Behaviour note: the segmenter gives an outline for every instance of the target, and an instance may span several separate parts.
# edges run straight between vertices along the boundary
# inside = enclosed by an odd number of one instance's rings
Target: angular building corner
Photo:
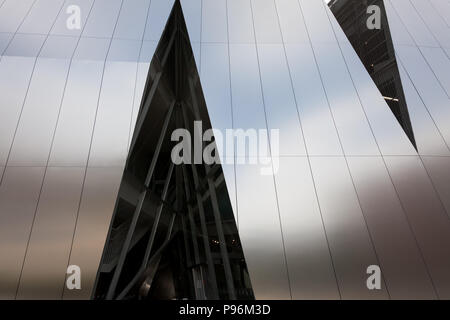
[[[68,0],[0,0],[0,299],[420,299],[450,299],[450,2],[446,0],[333,0],[328,5],[322,0],[71,0],[81,13],[79,24],[70,25]],[[204,130],[213,129],[216,146],[225,132],[277,132],[278,140],[263,141],[269,153],[254,160],[247,156],[249,148],[219,149],[220,164],[176,164],[171,157],[175,143],[171,137],[175,129],[185,129],[195,137],[195,121],[202,121]],[[362,30],[369,5],[381,6],[382,30]],[[367,282],[375,265],[382,272],[378,288]],[[69,266],[80,267],[81,288],[73,280]],[[358,16],[346,16],[345,5],[355,5]]]

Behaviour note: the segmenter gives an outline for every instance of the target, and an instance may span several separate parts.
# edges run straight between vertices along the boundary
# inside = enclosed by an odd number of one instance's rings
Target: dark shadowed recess
[[[176,1],[152,60],[122,181],[100,266],[93,295],[95,299],[253,299],[254,297],[221,165],[189,164],[174,165],[171,159],[171,152],[176,142],[171,141],[171,133],[178,128],[185,128],[189,130],[193,139],[193,122],[201,119],[204,131],[212,127],[210,122],[180,3]]]
[[[330,8],[356,52],[384,98],[393,113],[413,145],[417,149],[413,131],[403,90],[400,76],[385,8],[383,0],[334,0],[329,2]],[[377,5],[381,10],[381,29],[368,29],[367,22],[371,14],[367,12],[367,8],[371,5]]]

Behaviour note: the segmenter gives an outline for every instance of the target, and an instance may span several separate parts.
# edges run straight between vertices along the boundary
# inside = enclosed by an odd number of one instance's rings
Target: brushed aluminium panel
[[[186,24],[189,35],[190,41],[193,43],[200,42],[201,36],[202,14],[202,0],[181,0],[181,4]]]
[[[30,12],[25,19],[17,32],[22,33],[48,34],[54,22],[64,3],[64,0],[37,0],[33,6]]]
[[[393,0],[395,1],[390,1],[397,13],[400,17],[400,21],[405,25],[409,33],[414,40],[417,45],[422,46],[426,46],[439,47],[438,43],[430,32],[409,0]]]
[[[150,63],[154,55],[155,50],[157,45],[157,42],[155,41],[143,41],[141,51],[140,50],[139,62],[144,63]]]
[[[278,17],[282,34],[283,42],[286,43],[309,43],[308,35],[303,17],[298,1],[286,0],[276,0],[275,2],[278,14]]]
[[[310,157],[314,181],[316,182],[317,193],[333,260],[342,299],[387,299],[388,295],[383,281],[381,290],[369,290],[366,285],[367,276],[366,271],[370,265],[379,265],[358,200],[347,166],[345,158],[341,157]]]
[[[49,166],[85,166],[87,161],[90,144],[97,107],[98,98],[100,90],[104,63],[99,61],[73,60],[69,74],[64,97],[62,104],[60,116],[56,130],[49,162]]]
[[[9,33],[1,33],[0,36],[0,61],[2,56],[4,52],[11,40],[13,36],[13,34]]]
[[[7,48],[4,54],[6,56],[14,56],[31,57],[35,58],[39,53],[44,43],[46,36],[42,35],[20,34],[15,34],[13,39],[10,44]]]
[[[140,106],[141,106],[142,98],[145,87],[145,85],[148,74],[150,63],[143,63],[138,63],[136,79],[136,88],[135,86],[133,105],[130,121],[129,140],[128,144],[130,144],[135,127]]]
[[[127,155],[130,122],[132,111],[137,68],[137,62],[109,61],[110,58],[116,60],[123,58],[125,59],[129,58],[128,54],[132,52],[136,57],[137,61],[139,47],[128,41],[119,40],[115,40],[112,45],[110,53],[115,53],[113,46],[133,46],[126,50],[126,56],[108,56],[105,67],[102,85],[90,152],[89,161],[89,166],[123,166],[125,162]]]
[[[450,150],[437,126],[423,102],[407,73],[405,71],[401,63],[399,66],[399,70],[403,88],[410,116],[412,126],[414,131],[415,139],[419,154],[424,155],[450,155]]]
[[[448,124],[450,120],[450,116],[449,99],[445,92],[421,54],[417,47],[397,46],[396,51],[403,66],[414,84],[415,87],[426,106],[432,117],[447,143],[450,144],[450,127]]]
[[[69,265],[76,265],[80,267],[81,271],[81,290],[69,290],[65,288],[63,294],[63,299],[89,299],[91,295],[96,276],[112,216],[123,171],[123,167],[115,168],[88,168],[85,179],[76,227],[74,231],[74,238],[69,263]]]
[[[323,5],[322,1],[298,0],[300,4],[303,15],[306,25],[308,33],[313,44],[320,43],[335,43],[335,39],[332,28],[329,22],[327,15],[326,10],[330,10]]]
[[[445,21],[434,8],[430,1],[416,0],[411,0],[411,4],[413,5],[417,12],[422,18],[432,34],[440,44],[441,46],[446,47],[450,47],[450,39],[449,26],[445,22]]]
[[[77,167],[68,168],[58,167],[49,167],[46,173],[37,210],[29,245],[24,263],[21,280],[19,286],[17,299],[61,299],[69,255],[71,247],[73,231],[75,227],[76,217],[79,204],[85,168]]]
[[[148,74],[150,63],[138,63],[137,75],[136,80],[136,84],[133,101],[133,106],[130,121],[129,140],[128,144],[130,144],[135,127],[140,106],[141,106],[142,97],[145,86],[145,84]]]
[[[267,129],[261,90],[256,48],[254,44],[230,44],[230,59],[231,81],[233,117],[234,128],[246,129]]]
[[[439,13],[445,21],[448,27],[450,27],[450,3],[446,0],[430,0],[431,3],[437,12],[439,12]]]
[[[81,33],[87,21],[88,15],[93,5],[94,0],[71,0],[65,2],[64,6],[57,18],[55,23],[49,34],[56,35],[79,36]],[[68,9],[72,6],[78,6],[80,9],[80,28],[67,28],[68,19],[72,17],[73,11]],[[69,21],[72,22],[72,20]]]
[[[203,0],[202,5],[202,33],[201,42],[228,42],[227,23],[227,17],[226,0]]]
[[[341,155],[342,151],[333,121],[317,65],[314,63],[315,59],[313,52],[310,45],[296,44],[286,44],[286,51],[294,89],[299,111],[307,149],[309,155]]]
[[[229,66],[228,45],[220,43],[202,43],[201,48],[201,54],[202,58],[201,65],[201,79],[202,87],[212,127],[221,131],[225,138],[225,129],[233,129],[233,124],[231,104],[230,71]],[[223,157],[227,155],[223,154],[219,155]]]
[[[308,159],[304,157],[281,157],[279,169],[275,176],[284,241],[286,248],[286,254],[293,299],[339,299],[339,293],[333,267],[326,236],[312,178]]]
[[[151,0],[124,0],[123,4],[118,20],[116,29],[114,34],[114,38],[142,40],[145,28],[147,16]]]
[[[349,39],[348,39],[340,25],[335,16],[331,10],[326,10],[326,12],[330,22],[335,34],[338,43],[349,43]],[[327,5],[325,4],[324,4],[325,6]],[[360,60],[359,57],[358,60]]]
[[[86,60],[99,61],[104,62],[110,46],[110,40],[106,39],[88,38],[81,38],[77,46],[74,56],[74,60]]]
[[[237,201],[239,216],[239,232],[254,293],[256,299],[291,299],[286,265],[276,196],[273,175],[261,175],[261,165],[244,164],[236,166]]]
[[[96,0],[93,6],[90,14],[82,33],[83,36],[90,37],[108,38],[112,37],[115,25],[117,21],[121,6],[122,0]]]
[[[443,48],[443,49],[446,53],[450,60],[450,48]]]
[[[274,0],[253,0],[251,1],[254,24],[256,40],[259,43],[282,43],[281,33],[280,30],[277,13]]]
[[[423,47],[418,48],[424,56],[427,62],[430,67],[449,98],[450,100],[450,59],[443,50],[444,49],[439,48]]]
[[[0,299],[14,299],[16,294],[17,287],[34,216],[45,168],[39,167],[28,167],[24,168],[14,167],[8,167],[5,171],[3,182],[0,187],[0,253],[2,258],[0,261]]]
[[[392,39],[395,46],[398,45],[409,45],[414,46],[416,45],[414,41],[405,26],[400,19],[396,11],[389,0],[384,1],[388,21]]]
[[[131,62],[137,62],[139,59],[139,55],[141,48],[142,41],[126,39],[113,39],[110,48],[108,52],[107,61],[116,62],[122,61]]]
[[[415,234],[431,276],[439,298],[447,300],[450,296],[450,276],[448,272],[450,269],[450,255],[448,254],[450,243],[450,221],[436,193],[419,157],[385,157],[386,163],[403,206],[408,217],[413,231]]]
[[[446,210],[448,215],[450,216],[450,157],[431,157],[423,156],[422,160],[429,174],[435,188],[438,193],[443,204]]]
[[[42,49],[39,54],[39,58],[50,58],[67,59],[71,59],[74,53],[77,43],[77,38],[64,36],[58,36],[52,35],[48,36]]]
[[[35,59],[22,57],[11,57],[3,56],[0,62],[0,105],[9,107],[4,107],[0,108],[0,165],[5,166],[9,153],[24,101],[34,64]]]
[[[368,73],[348,41],[339,43],[346,63],[366,116],[378,146],[383,155],[415,155],[416,151],[408,138],[388,106]]]
[[[292,88],[289,71],[288,69],[283,45],[279,44],[258,44],[258,54],[261,76],[265,109],[266,110],[268,127],[269,130],[279,130],[279,156],[291,156],[306,155],[306,153],[299,116]],[[274,152],[272,145],[272,152]]]
[[[171,10],[173,6],[174,0],[151,0],[150,7],[146,26],[144,35],[144,39],[147,40],[159,41],[161,37],[162,33],[167,21]]]
[[[360,202],[378,255],[381,268],[391,299],[435,299],[436,295],[429,275],[406,216],[401,205],[382,158],[378,157],[348,157],[347,159]]]
[[[23,0],[19,1],[15,0],[7,0],[0,9],[0,32],[16,32],[19,27],[21,23],[27,15],[35,0]]]
[[[228,12],[228,21],[229,43],[254,43],[255,40],[254,35],[253,22],[252,11],[251,7],[250,0],[227,0]]]
[[[53,135],[56,125],[64,88],[69,66],[69,60],[63,59],[56,59],[38,58],[25,103],[23,109],[11,150],[8,165],[25,166],[46,166],[51,146]]]
[[[345,154],[350,155],[376,155],[380,153],[378,149],[354,87],[337,43],[335,44],[320,44],[314,45],[314,49],[318,64],[329,103],[342,146]]]
[[[157,45],[157,43],[153,41],[144,41],[141,48],[139,58],[139,62],[137,68],[136,81],[136,85],[134,93],[134,98],[130,124],[129,143],[130,145],[131,141],[138,115],[147,78],[150,64],[152,58]]]

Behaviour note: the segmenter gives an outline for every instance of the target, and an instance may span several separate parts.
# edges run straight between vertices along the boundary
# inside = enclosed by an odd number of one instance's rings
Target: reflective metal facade
[[[272,175],[261,175],[258,165],[222,165],[255,295],[257,299],[450,298],[450,124],[449,82],[450,54],[450,4],[448,0],[389,0],[385,3],[413,129],[419,152],[415,150],[388,107],[327,6],[322,0],[182,0],[182,5],[213,128],[280,128],[280,169]],[[173,3],[168,0],[0,0],[0,218],[0,299],[22,298],[85,299],[91,295],[113,210],[150,62]],[[80,265],[82,272],[82,290],[65,290],[66,267],[73,264]],[[367,266],[376,264],[382,268],[382,290],[367,290]],[[72,4],[81,6],[82,30],[68,30],[66,7]]]

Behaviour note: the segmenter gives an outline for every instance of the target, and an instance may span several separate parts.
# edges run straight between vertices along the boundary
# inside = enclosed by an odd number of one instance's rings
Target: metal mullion
[[[170,107],[166,116],[160,136],[153,156],[152,161],[148,170],[147,176],[145,180],[144,185],[148,188],[149,185],[154,172],[161,148],[170,122],[171,118],[175,105],[175,101],[173,101]]]
[[[209,279],[213,289],[213,299],[219,299],[218,289],[214,264],[209,243],[209,238],[207,229],[205,216],[202,197],[198,191],[195,192],[199,214],[201,227],[202,232],[204,236],[203,239],[206,257],[207,258]],[[195,189],[198,189],[199,185],[199,180],[196,166],[192,162],[191,158],[191,167],[193,174],[193,180]],[[183,104],[181,108],[185,127],[188,128],[188,122],[185,107]]]
[[[152,257],[144,264],[146,265],[141,266],[141,267],[133,278],[117,297],[117,300],[122,300],[125,296],[131,289],[136,283],[147,266],[148,265],[148,261],[151,261],[153,257]],[[173,228],[175,219],[177,214],[173,211],[172,215],[167,232],[166,237],[164,242],[158,250],[156,250],[155,255],[157,255],[160,250],[162,250],[170,240],[172,233]]]
[[[217,230],[219,239],[219,244],[224,267],[225,275],[227,284],[227,288],[229,292],[229,298],[234,301],[236,298],[232,273],[227,250],[226,245],[225,238],[221,222],[220,214],[215,187],[214,181],[210,177],[207,177],[208,189],[209,189],[211,202],[213,208],[213,212]],[[200,114],[198,106],[198,102],[196,97],[192,78],[189,77],[188,81],[192,100],[194,113],[197,120],[201,120]],[[209,165],[204,164],[206,175],[208,176],[209,170]],[[202,133],[199,134],[202,136]]]
[[[147,247],[145,252],[143,261],[141,267],[141,268],[145,268],[146,265],[149,258],[158,227],[162,212],[164,205],[162,201],[158,208],[152,228]],[[161,198],[163,202],[164,201],[166,200],[168,188],[169,188],[170,182],[172,175],[174,166],[173,162],[171,162],[168,173],[166,179],[163,191]]]
[[[178,29],[175,29],[171,36],[171,37],[169,41],[168,47],[167,47],[162,60],[161,61],[161,67],[164,68],[166,62],[174,43],[176,36],[178,32]]]
[[[189,223],[191,227],[192,237],[194,248],[194,252],[195,264],[199,266],[200,260],[198,244],[196,236],[197,233],[195,223],[193,217],[193,213],[192,206],[188,203],[187,203]],[[182,165],[183,176],[186,198],[187,199],[191,199],[190,195],[189,188],[187,181],[187,173],[185,167],[185,165]]]
[[[138,203],[134,212],[130,226],[128,230],[126,238],[120,254],[116,268],[114,272],[113,277],[108,290],[107,294],[106,299],[112,299],[115,293],[116,288],[119,280],[121,271],[127,255],[128,251],[136,226],[146,195],[150,180],[151,180],[161,148],[172,114],[175,102],[173,103],[167,112],[165,120],[163,126],[151,164],[148,170],[147,176],[144,184],[145,188],[141,193],[139,197]]]
[[[160,80],[162,77],[163,71],[159,71],[156,75],[151,87],[149,93],[140,113],[137,122],[135,126],[134,134],[132,140],[129,150],[130,150],[130,154],[134,148],[136,141],[137,137],[138,137],[146,117],[150,106],[150,104],[153,99],[155,93],[156,93]]]

